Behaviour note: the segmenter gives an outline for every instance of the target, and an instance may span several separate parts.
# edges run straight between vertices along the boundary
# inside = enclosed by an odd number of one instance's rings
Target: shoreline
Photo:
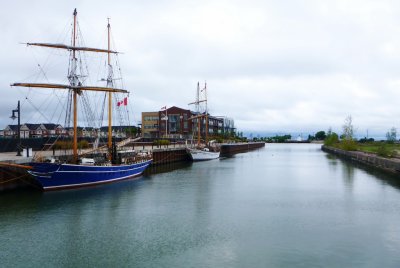
[[[388,158],[380,157],[375,154],[371,153],[367,153],[359,151],[347,151],[340,149],[328,146],[322,145],[321,148],[322,151],[335,155],[341,158],[363,164],[364,165],[381,170],[382,171],[389,172],[392,174],[400,174],[400,159]]]

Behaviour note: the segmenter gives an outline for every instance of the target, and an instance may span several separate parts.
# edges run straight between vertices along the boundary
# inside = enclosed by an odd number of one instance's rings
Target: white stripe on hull
[[[86,183],[72,184],[63,185],[51,186],[43,187],[44,190],[58,189],[61,188],[73,188],[85,186],[100,184],[104,184],[110,182],[112,182],[125,179],[132,177],[134,177],[142,174],[142,172],[140,172],[131,175],[117,178],[112,179]]]

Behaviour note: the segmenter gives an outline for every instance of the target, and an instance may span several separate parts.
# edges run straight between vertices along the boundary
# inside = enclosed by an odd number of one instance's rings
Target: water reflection
[[[185,163],[153,167],[142,178],[88,188],[46,193],[23,191],[0,195],[0,244],[4,245],[0,252],[3,267],[24,266],[74,266],[161,267],[343,267],[350,266],[395,267],[400,261],[397,249],[400,244],[399,229],[395,223],[400,222],[400,183],[398,177],[322,153],[317,145],[287,145],[273,144],[264,149],[219,160],[196,163]]]
[[[188,168],[192,166],[193,162],[189,161],[185,161],[187,162],[178,162],[166,164],[156,165],[152,165],[145,170],[144,175],[146,176],[163,173],[170,172],[175,170]]]
[[[335,171],[340,164],[342,166],[343,178],[345,182],[346,186],[352,187],[354,183],[354,175],[357,170],[361,170],[374,177],[379,181],[384,184],[388,184],[400,190],[400,174],[396,174],[388,171],[383,171],[355,161],[344,159],[332,154],[324,153],[325,158],[326,158],[329,165],[330,170]]]
[[[355,169],[353,165],[350,164],[352,163],[343,163],[342,167],[343,177],[342,175],[343,179],[346,189],[352,190],[354,185],[354,177]]]
[[[387,184],[399,190],[400,190],[400,174],[398,174],[392,173],[388,171],[386,172],[369,166],[358,162],[341,159],[339,158],[343,165],[351,166],[353,169],[357,169],[361,170],[374,177],[375,179],[383,184]]]

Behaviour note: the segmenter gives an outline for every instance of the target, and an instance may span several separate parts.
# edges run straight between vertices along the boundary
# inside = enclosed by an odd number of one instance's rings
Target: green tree
[[[326,136],[325,131],[318,131],[315,135],[315,139],[318,140],[325,140]]]
[[[327,132],[329,133],[326,137],[324,141],[324,145],[329,146],[331,146],[339,142],[339,137],[337,133],[329,131],[331,132]]]
[[[342,136],[344,140],[353,140],[354,132],[354,127],[352,121],[352,116],[350,115],[346,117],[344,124],[342,127],[343,128],[343,132]]]
[[[390,143],[394,143],[396,141],[397,131],[395,127],[392,127],[386,134],[387,142]]]
[[[341,146],[342,149],[348,151],[354,151],[358,149],[357,143],[354,139],[353,137],[354,135],[354,128],[351,115],[350,115],[346,117],[343,127],[342,141]]]

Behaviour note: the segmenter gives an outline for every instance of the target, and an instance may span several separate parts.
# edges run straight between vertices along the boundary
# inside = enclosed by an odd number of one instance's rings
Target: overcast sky
[[[10,83],[25,81],[39,71],[37,65],[48,60],[36,49],[27,48],[20,42],[59,42],[65,40],[62,36],[71,22],[73,9],[76,8],[87,46],[98,46],[104,36],[107,16],[111,18],[113,38],[118,50],[124,52],[119,56],[126,89],[132,92],[130,100],[134,101],[133,118],[139,122],[141,112],[158,110],[164,105],[188,108],[187,104],[194,100],[197,81],[207,81],[210,113],[234,118],[237,129],[247,132],[311,132],[332,128],[340,133],[346,116],[351,115],[359,136],[368,133],[384,134],[393,126],[400,129],[400,2],[385,0],[306,0],[256,1],[214,0],[190,1],[186,0],[128,1],[47,1],[43,0],[27,1],[14,0],[3,3],[0,10],[1,42],[0,81],[1,85],[0,112],[0,129],[13,122],[9,118],[19,99],[23,102],[23,122],[30,120],[45,121],[29,114],[35,112],[35,105],[23,99],[34,91],[9,87]],[[65,76],[67,66],[57,66],[52,69],[59,70]],[[50,75],[51,82],[63,82],[55,76]],[[41,90],[42,98],[48,96]]]

